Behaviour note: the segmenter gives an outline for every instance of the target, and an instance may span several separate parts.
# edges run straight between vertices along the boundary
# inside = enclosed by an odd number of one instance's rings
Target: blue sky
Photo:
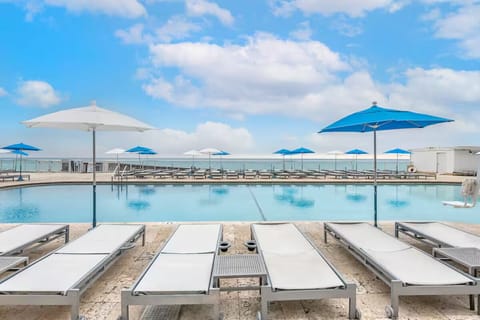
[[[82,156],[89,152],[89,137],[84,133],[43,129],[26,129],[18,122],[57,110],[88,105],[91,100],[104,107],[131,115],[160,129],[143,134],[121,133],[102,133],[99,138],[99,153],[112,148],[144,144],[154,148],[162,155],[177,155],[194,148],[215,147],[239,154],[271,152],[279,148],[309,147],[319,152],[359,147],[371,151],[371,136],[367,134],[315,134],[322,128],[340,117],[367,107],[374,100],[387,107],[425,112],[457,120],[452,123],[420,130],[386,132],[379,138],[380,150],[395,147],[411,148],[427,146],[478,145],[480,110],[480,1],[404,0],[350,0],[338,1],[316,0],[215,1],[199,0],[117,0],[0,0],[0,107],[2,111],[2,144],[25,142],[43,147],[42,155]]]

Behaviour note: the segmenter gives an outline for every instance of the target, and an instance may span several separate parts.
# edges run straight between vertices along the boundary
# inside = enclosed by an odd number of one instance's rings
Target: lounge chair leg
[[[131,291],[127,290],[122,290],[121,295],[121,312],[120,319],[123,320],[129,320],[129,308],[128,299],[131,294]]]
[[[469,295],[470,309],[471,310],[475,310],[475,302],[474,295]]]
[[[68,243],[69,241],[69,235],[70,229],[69,231],[69,226],[67,226],[66,229],[64,236],[65,236],[65,243]]]
[[[398,223],[395,223],[395,237],[398,238],[399,238],[399,227]]]
[[[323,229],[324,233],[324,243],[327,243],[327,231],[324,225],[324,231]]]
[[[77,300],[75,303],[71,305],[71,320],[78,320],[80,319],[79,310],[79,303]]]
[[[352,283],[353,284],[347,284],[347,287],[351,293],[350,292],[349,303],[349,309],[348,318],[351,319],[358,319],[357,315],[356,302],[356,285]]]
[[[480,295],[477,295],[477,315],[480,315]]]
[[[268,301],[266,301],[263,299],[261,299],[261,319],[263,320],[267,320],[268,318]]]

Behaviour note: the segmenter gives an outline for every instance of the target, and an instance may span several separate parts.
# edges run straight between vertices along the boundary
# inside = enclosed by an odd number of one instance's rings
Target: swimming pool
[[[98,185],[97,190],[97,214],[99,222],[154,222],[177,221],[242,221],[317,220],[321,221],[334,220],[358,220],[371,221],[373,214],[373,185],[343,184],[279,185],[272,184],[192,185]],[[0,190],[0,223],[37,222],[91,222],[91,185],[48,185]],[[435,220],[480,223],[480,208],[466,209],[458,209],[442,206],[441,200],[460,200],[460,185],[410,184],[379,185],[378,212],[379,220]]]

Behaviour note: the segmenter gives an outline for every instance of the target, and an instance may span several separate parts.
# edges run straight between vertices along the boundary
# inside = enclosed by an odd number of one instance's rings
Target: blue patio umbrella
[[[230,155],[230,153],[222,150],[222,151],[215,153],[211,154],[215,156],[220,156],[220,166],[223,171],[223,163],[222,158],[223,156]]]
[[[359,154],[368,154],[367,152],[360,149],[354,149],[350,150],[344,153],[348,154],[355,155],[355,169],[357,172],[357,158]]]
[[[283,161],[283,170],[285,170],[285,156],[291,154],[291,151],[286,149],[280,149],[272,153],[274,154],[278,154],[282,155]]]
[[[377,226],[377,172],[376,149],[376,135],[377,131],[401,129],[421,128],[440,123],[453,121],[454,120],[408,111],[389,109],[378,106],[375,101],[370,108],[351,114],[331,124],[317,133],[336,132],[373,132],[374,142],[374,225]]]
[[[144,155],[146,151],[147,152],[154,151],[150,148],[142,146],[136,146],[126,150],[125,152],[133,153],[137,153],[138,155],[139,164],[141,165],[141,161],[140,158],[141,152],[145,152],[143,153]]]
[[[303,171],[303,154],[310,153],[315,153],[314,151],[303,147],[302,147],[295,149],[290,152],[290,154],[301,154],[301,168]]]
[[[22,143],[17,143],[19,144],[14,144],[1,148],[7,150],[12,150],[12,153],[19,155],[20,155],[20,174],[17,180],[19,181],[23,181],[22,172],[22,158],[23,156],[27,156],[29,155],[23,151],[40,151],[41,149],[37,147],[29,145]]]
[[[398,173],[398,166],[399,154],[410,154],[410,152],[406,150],[398,148],[393,149],[389,150],[383,153],[388,154],[396,154],[396,173]]]

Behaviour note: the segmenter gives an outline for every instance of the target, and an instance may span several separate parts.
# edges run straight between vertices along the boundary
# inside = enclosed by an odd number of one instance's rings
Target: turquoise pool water
[[[97,186],[97,214],[99,222],[212,221],[224,221],[335,220],[360,220],[371,221],[373,214],[373,189],[372,185],[326,184],[313,185],[124,185],[120,186],[102,185]],[[90,222],[92,209],[91,200],[91,185],[50,185],[0,190],[0,223],[37,222]],[[441,200],[460,200],[460,186],[450,185],[406,184],[404,185],[380,185],[378,191],[378,210],[379,220],[435,220],[480,223],[480,206],[472,209],[458,209],[442,206]]]

